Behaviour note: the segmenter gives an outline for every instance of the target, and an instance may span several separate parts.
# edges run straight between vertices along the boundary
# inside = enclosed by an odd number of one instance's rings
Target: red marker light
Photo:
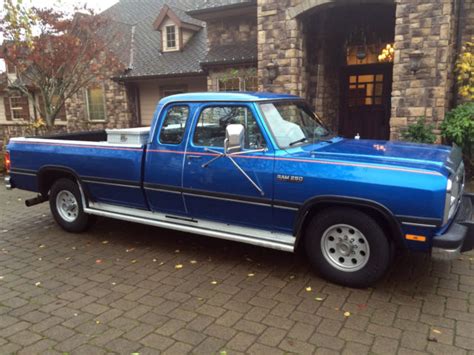
[[[11,168],[11,163],[10,154],[11,153],[7,152],[6,151],[4,159],[5,165],[5,169],[7,173],[9,173]]]

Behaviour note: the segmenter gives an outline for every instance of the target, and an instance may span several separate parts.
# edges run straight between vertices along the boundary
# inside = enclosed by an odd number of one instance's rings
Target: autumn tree
[[[52,8],[27,7],[22,0],[5,0],[2,17],[0,21],[0,31],[3,32],[4,42],[2,47],[3,57],[8,64],[16,67],[17,73],[17,79],[9,83],[9,87],[20,91],[29,97],[49,130],[53,127],[56,118],[65,105],[66,101],[93,81],[105,77],[105,72],[119,68],[119,62],[109,50],[107,46],[115,40],[116,34],[109,30],[108,20],[102,16],[87,8],[75,9],[71,13]],[[34,100],[35,91],[40,94],[41,100]]]

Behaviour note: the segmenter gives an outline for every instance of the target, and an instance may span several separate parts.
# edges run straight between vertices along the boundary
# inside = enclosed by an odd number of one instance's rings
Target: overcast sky
[[[75,0],[24,0],[25,4],[32,4],[37,7],[47,7],[58,6],[62,8],[70,10],[75,6],[86,4],[88,8],[89,7],[99,12],[104,10],[108,8],[114,4],[118,2],[118,0],[83,0],[79,1]],[[5,71],[3,60],[0,60],[0,72]],[[4,0],[0,0],[0,8],[3,8]],[[2,41],[1,34],[0,35],[0,42]]]

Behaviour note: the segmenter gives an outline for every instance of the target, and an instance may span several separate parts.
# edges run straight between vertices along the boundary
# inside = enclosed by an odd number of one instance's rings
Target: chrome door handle
[[[191,160],[191,159],[195,160],[200,159],[203,157],[199,155],[187,155],[187,159]]]

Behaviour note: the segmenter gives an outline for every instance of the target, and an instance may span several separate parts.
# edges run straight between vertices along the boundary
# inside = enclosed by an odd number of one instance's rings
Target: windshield
[[[283,149],[306,143],[314,143],[323,139],[326,140],[330,138],[331,133],[319,120],[304,102],[288,102],[273,102],[260,104],[260,108],[278,146]]]

